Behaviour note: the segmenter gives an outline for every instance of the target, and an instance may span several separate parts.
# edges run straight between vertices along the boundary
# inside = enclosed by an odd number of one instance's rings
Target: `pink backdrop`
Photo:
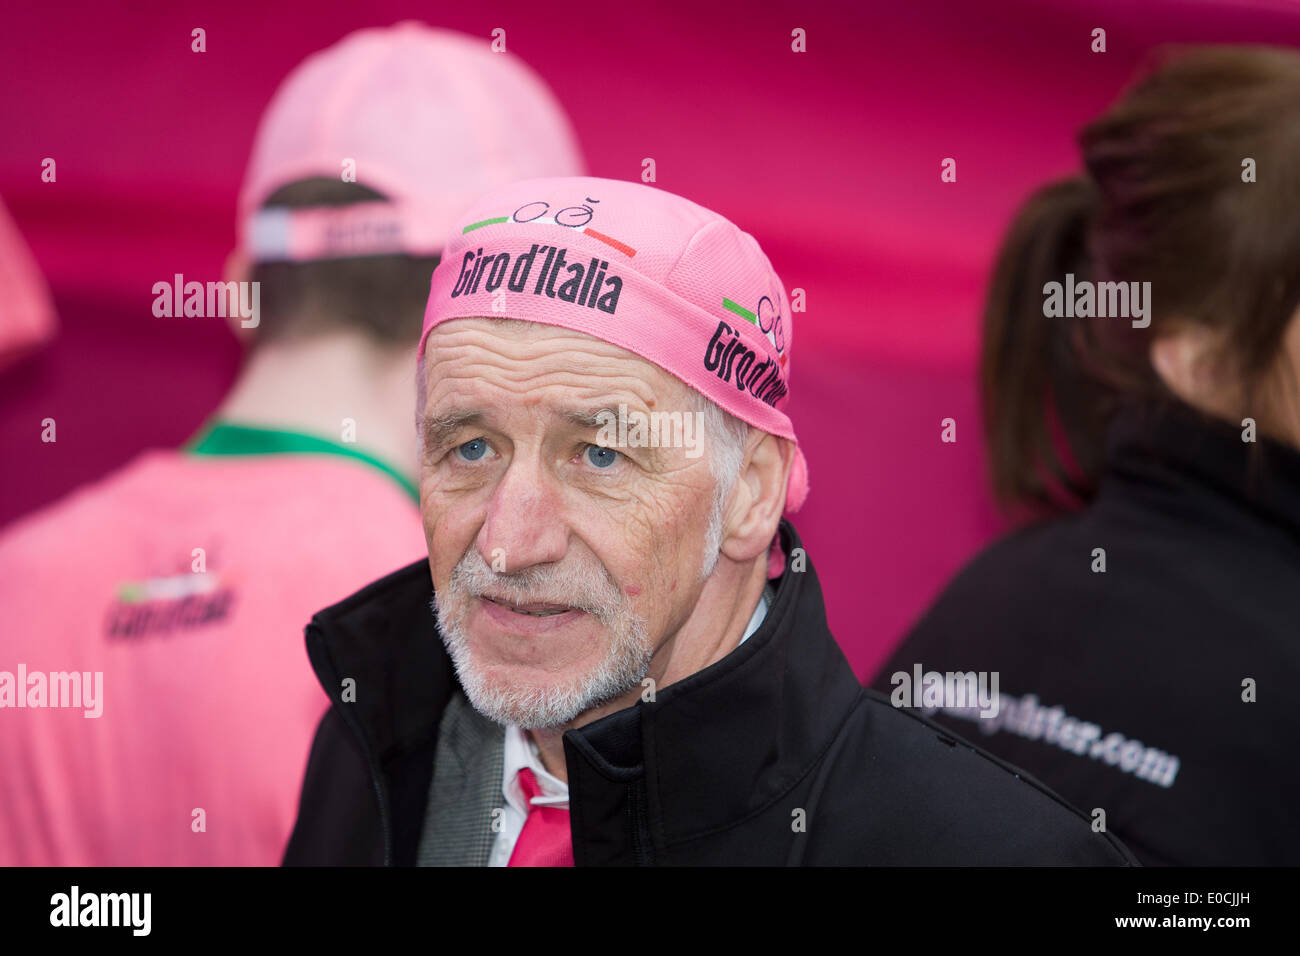
[[[572,116],[594,175],[636,179],[644,156],[657,162],[658,185],[717,209],[757,236],[788,287],[806,289],[808,312],[796,316],[791,410],[809,459],[813,493],[797,521],[826,590],[831,624],[861,677],[869,676],[953,570],[1002,527],[986,498],[973,379],[979,303],[996,242],[1019,198],[1043,179],[1073,170],[1075,129],[1110,102],[1148,49],[1166,41],[1267,42],[1300,46],[1300,5],[1279,0],[1132,0],[861,3],[627,4],[508,2],[445,4],[319,0],[309,4],[131,4],[124,10],[36,5],[7,9],[0,47],[7,83],[0,105],[0,191],[50,280],[63,327],[55,344],[0,376],[1,523],[121,464],[145,446],[177,444],[188,437],[235,376],[239,350],[219,319],[154,319],[152,285],[179,272],[201,280],[217,278],[234,237],[234,203],[256,120],[279,79],[301,58],[355,28],[413,17],[485,37],[502,26],[509,47],[548,79]],[[57,419],[58,443],[40,443],[40,420]],[[938,440],[943,417],[958,421],[955,446]],[[1108,52],[1089,52],[1092,28],[1107,29]],[[207,30],[207,53],[190,53],[190,29]],[[957,183],[940,183],[940,161],[957,159]],[[790,52],[792,28],[807,30],[807,54]],[[44,157],[57,159],[57,183],[40,182]]]

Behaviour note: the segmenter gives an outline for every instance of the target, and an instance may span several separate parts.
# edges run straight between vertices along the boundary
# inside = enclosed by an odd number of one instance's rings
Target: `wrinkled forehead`
[[[548,386],[580,392],[628,392],[650,405],[668,402],[695,405],[695,391],[659,366],[628,350],[588,334],[540,322],[498,317],[476,317],[445,321],[430,331],[420,368],[422,401],[437,401],[473,387],[476,382],[505,378],[522,385]]]

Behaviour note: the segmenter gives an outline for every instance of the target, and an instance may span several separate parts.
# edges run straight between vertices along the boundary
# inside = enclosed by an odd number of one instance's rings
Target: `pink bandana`
[[[808,494],[807,467],[787,413],[792,329],[790,306],[785,290],[755,239],[719,215],[685,199],[644,184],[587,177],[530,179],[493,191],[464,212],[433,275],[420,344],[421,359],[428,334],[437,324],[459,318],[501,316],[565,327],[617,345],[661,367],[733,415],[766,432],[797,442],[788,484],[786,512],[798,511]]]

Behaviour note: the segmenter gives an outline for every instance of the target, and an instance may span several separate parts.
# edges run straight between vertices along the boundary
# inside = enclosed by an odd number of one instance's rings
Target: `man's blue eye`
[[[483,456],[487,449],[486,442],[482,439],[475,439],[461,445],[458,450],[464,459],[472,461],[477,460]]]
[[[617,460],[618,452],[610,448],[597,445],[589,445],[587,453],[588,460],[596,467],[602,469],[610,467]]]

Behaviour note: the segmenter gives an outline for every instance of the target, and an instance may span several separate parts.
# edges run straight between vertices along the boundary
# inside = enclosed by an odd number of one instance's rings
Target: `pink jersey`
[[[276,865],[291,831],[310,742],[328,702],[306,657],[303,629],[313,613],[425,553],[418,507],[393,477],[365,462],[335,454],[238,454],[229,449],[212,457],[170,450],[145,452],[124,469],[5,530],[0,545],[0,865]]]

